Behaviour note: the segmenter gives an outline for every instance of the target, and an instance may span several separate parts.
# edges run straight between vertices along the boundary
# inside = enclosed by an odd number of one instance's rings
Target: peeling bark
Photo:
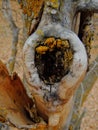
[[[7,123],[7,121],[14,125],[16,125],[18,127],[22,126],[27,125],[27,123],[28,121],[31,125],[30,121],[31,122],[28,118],[25,113],[25,107],[33,106],[33,103],[31,99],[29,98],[28,97],[22,83],[17,75],[15,75],[13,81],[11,78],[9,75],[9,74],[4,64],[0,61],[0,93],[1,91],[0,96],[0,117],[2,117],[1,123],[3,119],[5,123],[6,121]]]
[[[40,126],[44,127],[42,128],[46,127],[46,126],[45,122],[41,119],[41,121],[37,122],[37,116],[36,109],[35,105],[34,100],[30,99],[26,93],[26,92],[22,83],[20,79],[17,75],[17,74],[14,75],[14,79],[11,79],[5,65],[0,61],[0,94],[0,123],[1,121],[3,126],[5,126],[4,129],[4,130],[7,129],[5,128],[10,129],[11,126],[13,130],[14,129],[24,129],[33,130],[33,128],[37,130],[38,127],[40,130]],[[32,114],[32,117],[30,117],[29,112],[33,113]],[[36,120],[35,118],[36,116]],[[8,128],[7,126],[8,124]]]

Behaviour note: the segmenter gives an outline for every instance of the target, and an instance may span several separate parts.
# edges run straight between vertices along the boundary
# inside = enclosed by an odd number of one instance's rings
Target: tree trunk
[[[73,26],[73,21],[74,21],[77,10],[76,11],[77,2],[67,1],[68,0],[62,1],[51,1],[53,0],[44,2],[44,7],[42,17],[36,30],[27,40],[24,47],[24,80],[24,84],[26,88],[28,95],[35,98],[36,105],[39,115],[43,117],[43,118],[48,124],[48,129],[63,129],[63,128],[67,130],[69,127],[71,117],[71,113],[73,105],[74,99],[73,100],[74,93],[76,89],[84,78],[87,68],[87,58],[86,51],[82,43],[77,36],[72,30]],[[64,68],[63,72],[67,72],[62,76],[60,80],[56,81],[59,77],[62,74],[58,70],[61,69],[56,61],[60,61],[59,56],[57,56],[55,61],[52,60],[55,56],[54,55],[60,55],[57,53],[62,53],[64,47],[65,47],[64,54],[65,56],[65,52],[69,57],[66,61],[66,57],[63,57],[66,63],[67,61],[70,67],[68,68]],[[68,42],[69,46],[69,48],[71,48],[72,55],[72,62],[70,65],[70,56],[69,52],[67,54],[67,48],[66,50],[65,44],[63,47],[63,42],[64,40]],[[41,65],[36,64],[36,52],[39,57],[39,64]],[[54,53],[55,49],[56,48],[61,51],[56,52],[56,54]],[[43,62],[44,59],[41,59],[45,56],[47,61]],[[64,62],[59,63],[63,66],[63,63]],[[55,69],[58,69],[56,70],[56,74],[54,73]],[[60,49],[58,44],[61,44]],[[48,49],[44,50],[45,46]],[[49,66],[45,63],[48,62]],[[53,71],[50,73],[51,69]],[[53,79],[54,76],[56,79]],[[54,45],[55,43],[56,41],[56,45]],[[59,39],[60,43],[58,41]],[[67,67],[67,63],[66,64]]]
[[[83,44],[88,45],[88,42],[86,42],[82,39],[86,33],[86,29],[85,29],[81,39],[84,43],[81,42],[74,32],[73,28],[75,28],[75,21],[76,21],[78,12],[82,12],[83,10],[82,9],[86,10],[87,13],[84,15],[88,18],[91,17],[91,19],[89,19],[88,23],[92,20],[94,8],[95,6],[95,11],[97,11],[98,7],[94,5],[98,5],[98,1],[87,1],[87,2],[76,0],[77,1],[67,0],[59,0],[51,1],[53,0],[49,0],[45,2],[44,1],[44,6],[42,16],[36,29],[36,30],[27,40],[24,47],[24,75],[25,83],[24,83],[27,90],[27,92],[30,97],[34,96],[35,98],[36,104],[38,111],[39,114],[48,122],[49,128],[54,129],[55,126],[58,129],[62,129],[67,130],[72,128],[73,127],[69,127],[74,102],[74,98],[75,91],[79,86],[85,75],[88,64],[89,52],[88,48],[86,53],[86,51]],[[51,48],[53,49],[52,52],[53,52],[55,47],[58,49],[58,43],[56,40],[60,39],[61,41],[61,47],[62,45],[62,41],[66,39],[69,43],[70,47],[73,51],[73,58],[71,66],[68,58],[67,61],[66,61],[66,57],[64,57],[64,61],[69,62],[68,63],[70,67],[69,71],[65,69],[64,68],[65,73],[67,71],[69,72],[64,75],[63,75],[60,81],[51,83],[52,78],[53,74],[55,73],[53,68],[55,63],[51,60],[47,60],[47,58],[50,59],[50,55],[46,56],[46,62],[51,63],[49,62],[53,62],[53,64],[49,66],[43,62],[43,58],[42,60],[43,55],[47,55],[47,53],[51,51]],[[36,64],[36,52],[40,58],[39,59],[39,64],[41,65]],[[92,39],[93,33],[91,32],[89,36],[90,36],[89,41]],[[82,25],[81,22],[83,12],[80,16],[81,17],[80,22],[80,26]],[[49,53],[53,58],[54,53]],[[52,76],[49,72],[52,70],[54,73],[52,73]],[[55,75],[56,79],[58,79],[58,76]],[[81,28],[80,32],[82,32],[83,28]],[[92,31],[89,28],[88,32]],[[77,126],[76,125],[73,129],[77,128]],[[54,46],[51,47],[50,43]],[[89,9],[91,13],[89,15]],[[46,80],[50,78],[50,80],[46,81]],[[85,18],[83,23],[85,23]],[[50,69],[47,70],[47,68],[51,68]],[[85,38],[88,39],[88,36]],[[53,44],[56,42],[56,45]],[[61,73],[63,72],[60,69]],[[58,75],[58,71],[57,70],[57,75]],[[63,51],[61,48],[61,52]],[[88,53],[88,57],[87,59],[87,55]],[[59,59],[58,57],[55,58]],[[91,25],[92,27],[92,22]],[[45,49],[46,46],[46,51]],[[64,63],[59,63],[62,64]],[[46,73],[43,72],[45,71]]]

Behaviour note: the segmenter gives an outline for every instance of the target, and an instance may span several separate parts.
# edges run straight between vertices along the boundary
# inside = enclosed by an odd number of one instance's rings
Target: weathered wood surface
[[[23,85],[20,79],[17,75],[18,74],[13,75],[13,77],[10,77],[5,65],[0,61],[0,122],[5,123],[7,125],[15,127],[16,126],[18,128],[33,128],[29,125],[34,125],[34,122],[31,120],[26,111],[26,108],[30,109],[29,110],[33,107],[34,103],[33,102],[27,95]]]

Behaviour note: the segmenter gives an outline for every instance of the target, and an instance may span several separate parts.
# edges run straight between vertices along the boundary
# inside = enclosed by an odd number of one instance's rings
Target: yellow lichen
[[[25,15],[25,26],[27,29],[28,36],[30,33],[30,29],[32,22],[33,19],[35,18],[35,19],[39,17],[40,17],[40,13],[44,2],[44,0],[35,0],[37,1],[33,0],[24,0],[26,1],[22,0],[20,3],[20,6],[22,10],[24,15]]]
[[[71,50],[67,50],[67,55],[69,60],[72,60],[73,57],[72,52]]]
[[[45,46],[40,46],[36,48],[36,52],[40,54],[45,54],[46,52],[46,50],[47,52],[49,48]]]
[[[46,130],[48,128],[46,124],[42,123],[43,124],[39,123],[40,124],[36,124],[38,125],[34,128],[28,129],[31,130]]]
[[[60,48],[62,45],[62,40],[58,39],[57,38],[57,42],[55,43],[57,43],[57,47]]]
[[[52,51],[56,48],[67,48],[65,49],[69,48],[69,44],[67,40],[56,39],[52,37],[51,37],[49,38],[48,38],[44,41],[43,46],[40,46],[36,48],[37,53],[43,54],[46,52],[44,51],[50,50],[48,51]],[[65,57],[69,59],[70,61],[72,58],[72,51],[68,50],[66,50]],[[43,34],[42,33],[40,29],[39,31],[36,32],[41,34],[39,35]]]
[[[46,40],[44,44],[49,47],[49,49],[51,52],[56,44],[55,38],[52,37],[47,39]]]
[[[69,127],[69,130],[73,130],[73,126],[71,124]]]
[[[44,0],[39,0],[41,1],[37,0],[36,1],[34,0],[26,0],[25,2],[21,1],[20,4],[20,5],[23,10],[24,15],[26,12],[27,16],[29,13],[29,17],[32,13],[33,12],[34,13],[34,17],[38,17],[40,10],[43,4]]]
[[[53,43],[55,40],[55,38],[51,37],[47,39],[46,40],[44,44],[50,46],[52,43],[53,45]]]
[[[58,0],[49,0],[47,1],[51,2],[52,7],[57,9],[58,7],[59,9],[59,4]]]
[[[73,53],[69,44],[67,40],[56,39],[53,37],[49,37],[51,38],[47,38],[42,45],[36,47],[36,52],[40,54],[46,54],[47,50],[49,52],[53,52],[54,50],[58,48],[58,49],[62,50],[61,49],[64,51],[65,49],[64,56],[65,59],[64,66],[66,66],[66,63],[70,61],[71,62],[73,58]]]
[[[51,50],[56,46],[56,40],[51,44],[49,45],[51,46],[49,46]]]
[[[64,47],[69,48],[70,47],[68,41],[66,40],[62,40],[62,45],[64,45]]]
[[[0,122],[4,123],[5,122],[5,118],[7,114],[7,112],[6,108],[4,108],[0,107]]]
[[[39,35],[44,36],[44,32],[40,29],[39,29],[35,32]]]
[[[92,45],[94,37],[94,32],[93,21],[93,17],[94,13],[90,11],[86,12],[81,15],[81,24],[80,33],[80,37],[84,44],[85,45],[88,57],[88,61],[89,63],[90,53],[90,52]]]

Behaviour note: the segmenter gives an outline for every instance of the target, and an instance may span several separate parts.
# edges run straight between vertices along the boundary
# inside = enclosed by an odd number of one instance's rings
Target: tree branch
[[[12,74],[14,69],[15,61],[17,52],[17,48],[18,38],[19,30],[14,21],[12,16],[12,12],[10,4],[10,0],[2,0],[2,10],[4,15],[7,20],[7,23],[8,21],[12,32],[12,53],[9,61],[7,65],[8,67],[9,73]]]
[[[92,12],[98,13],[98,1],[96,0],[90,0],[86,2],[83,0],[84,1],[80,1],[77,7],[77,11],[80,12],[85,11],[83,10],[88,11],[94,11]]]
[[[93,21],[94,13],[91,11],[83,11],[82,13],[81,11],[80,20],[79,33],[79,37],[81,40],[81,42],[82,40],[84,44],[87,52],[88,58],[89,60],[90,56],[90,51],[91,47],[94,37],[94,28]]]
[[[84,103],[86,99],[89,94],[89,93],[91,90],[96,81],[97,81],[98,77],[98,57],[97,57],[94,62],[90,65],[90,70],[87,74],[85,78],[78,89],[76,91],[74,97],[74,103],[72,111],[72,115],[71,120],[69,124],[70,124],[69,127],[70,129],[73,128],[72,130],[76,130],[74,127],[76,122],[78,122],[80,117],[80,110],[82,109],[80,109],[83,104]],[[78,123],[77,125],[79,125]]]
[[[39,24],[42,14],[44,8],[43,7],[44,0],[39,0],[41,1],[37,0],[35,1],[31,0],[27,1],[29,0],[18,0],[19,3],[21,7],[23,14],[23,23],[24,21],[23,26],[23,39],[24,37],[23,41],[25,42],[29,35],[31,35],[36,29]]]

